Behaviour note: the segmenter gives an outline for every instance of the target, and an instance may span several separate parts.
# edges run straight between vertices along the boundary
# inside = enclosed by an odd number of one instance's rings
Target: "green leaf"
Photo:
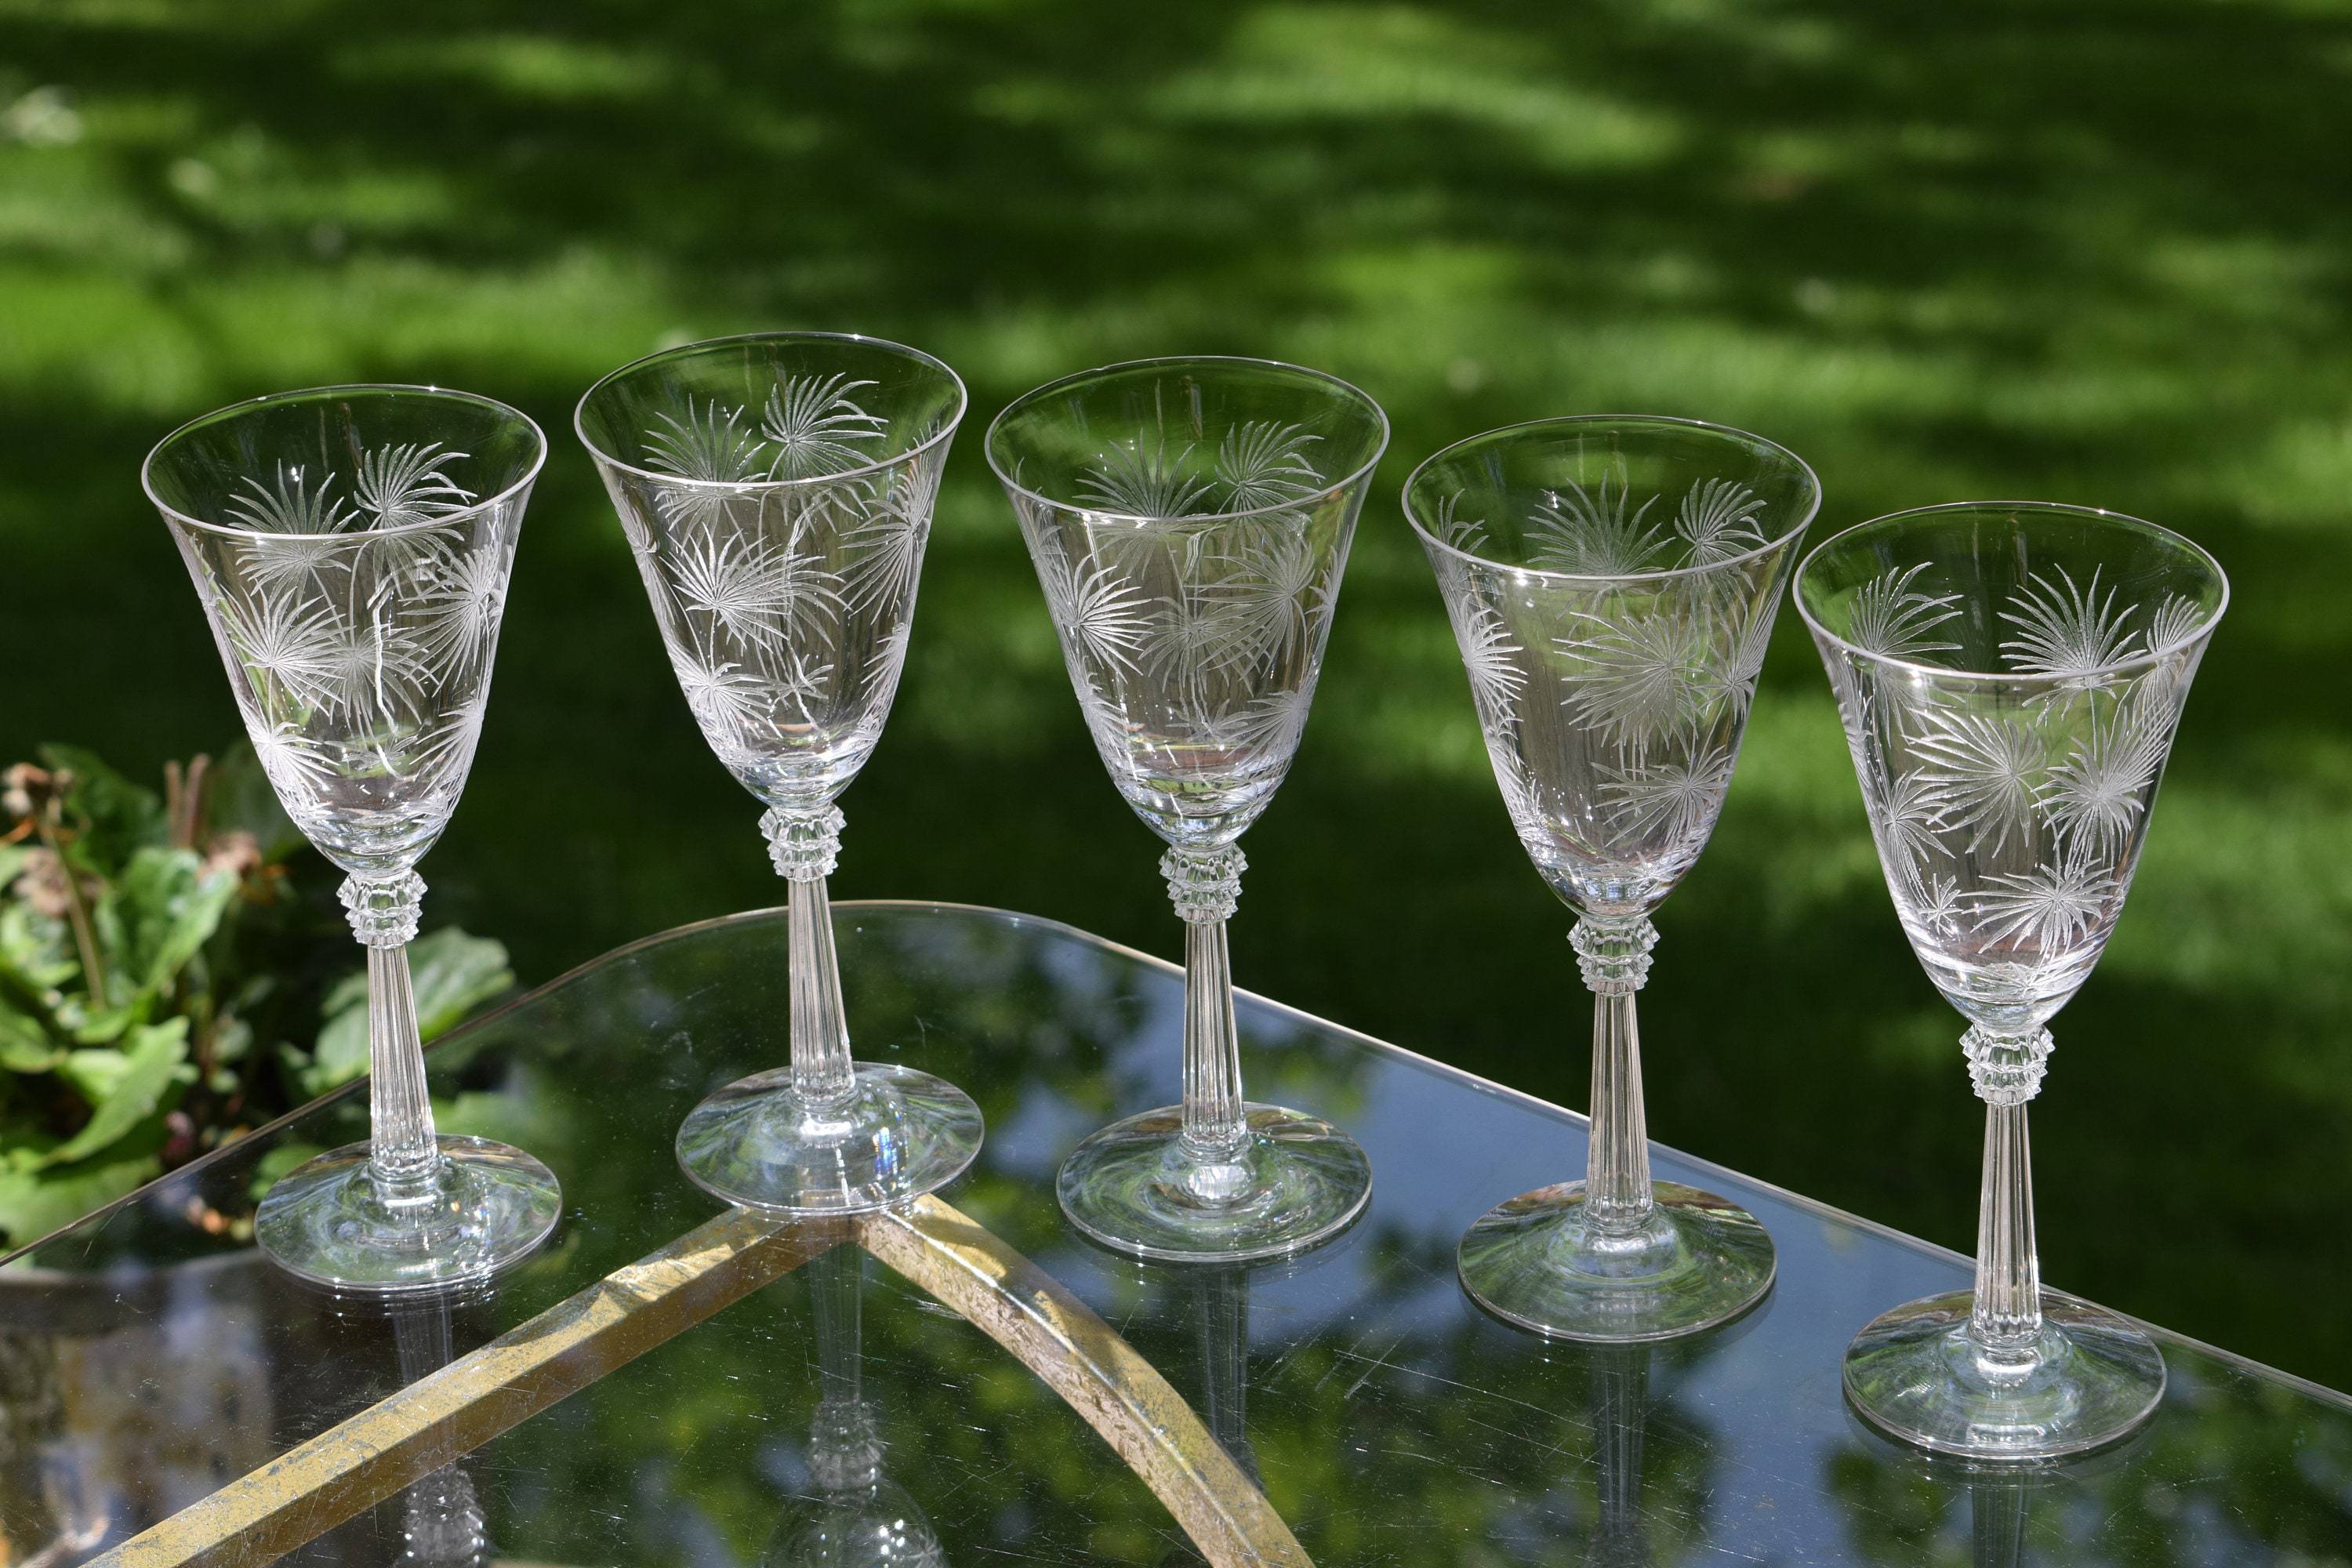
[[[441,928],[420,938],[408,948],[421,1037],[427,1041],[457,1026],[480,1005],[515,986],[506,948],[496,940],[475,937],[455,926]]]
[[[178,1089],[178,1070],[186,1057],[187,1020],[175,1017],[161,1025],[138,1026],[130,1031],[123,1050],[81,1050],[68,1053],[60,1071],[93,1106],[92,1119],[78,1133],[41,1158],[44,1168],[82,1160],[117,1142],[157,1111],[165,1095]]]
[[[26,1171],[0,1169],[0,1229],[5,1229],[7,1246],[17,1247],[32,1242],[124,1195],[160,1173],[160,1161],[152,1154],[61,1170]]]
[[[0,1068],[21,1073],[40,1073],[49,1071],[62,1062],[66,1054],[37,1020],[30,1018],[0,1002]]]
[[[299,1142],[288,1142],[279,1144],[265,1152],[254,1164],[248,1193],[257,1203],[264,1198],[279,1179],[313,1157],[326,1152],[323,1146]]]
[[[4,894],[21,874],[31,857],[30,847],[21,844],[0,844],[0,894]]]
[[[39,748],[44,761],[52,769],[66,768],[76,775],[77,784],[66,802],[68,811],[88,820],[89,831],[71,847],[74,858],[103,877],[112,878],[140,847],[164,846],[169,831],[162,803],[156,793],[132,784],[95,753],[80,748],[53,743]]]
[[[138,848],[115,885],[101,899],[101,924],[110,914],[116,946],[110,961],[138,994],[162,992],[216,930],[237,889],[235,879],[222,872],[205,874],[202,858],[194,850],[151,847]]]
[[[444,927],[417,939],[407,950],[421,1038],[428,1041],[453,1027],[480,1005],[511,988],[516,983],[501,942],[472,936],[457,927]],[[304,1090],[315,1098],[369,1070],[366,975],[356,972],[343,978],[329,992],[321,1012],[326,1018],[309,1063],[297,1069]]]

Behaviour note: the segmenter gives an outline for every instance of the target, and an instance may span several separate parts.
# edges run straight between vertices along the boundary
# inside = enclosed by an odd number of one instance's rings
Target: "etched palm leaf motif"
[[[249,598],[239,597],[215,582],[213,588],[227,637],[272,723],[298,723],[299,711],[317,703],[337,663],[341,631],[331,606],[321,599],[257,594]]]
[[[793,640],[799,622],[836,620],[845,607],[840,577],[826,568],[820,556],[795,548],[796,538],[780,543],[757,534],[725,533],[710,535],[688,534],[670,555],[670,574],[682,605],[742,644],[774,649]]]
[[[1316,553],[1302,531],[1285,529],[1254,530],[1227,582],[1234,634],[1246,645],[1246,657],[1277,668],[1306,646],[1327,595]]]
[[[1701,748],[1684,756],[1650,761],[1633,760],[1624,765],[1604,768],[1601,794],[1621,831],[1640,839],[1660,837],[1674,842],[1703,837],[1711,830],[1729,785],[1735,757],[1730,748]]]
[[[1545,493],[1526,525],[1530,564],[1573,574],[1591,576],[1632,576],[1649,570],[1670,537],[1664,524],[1644,521],[1657,499],[1654,495],[1629,511],[1631,491],[1621,475],[1612,491],[1610,473],[1605,470],[1591,491],[1574,482]]]
[[[2153,668],[2130,689],[2108,694],[2109,700],[2095,701],[2086,723],[2063,759],[2051,768],[2040,800],[2055,831],[2070,843],[2084,842],[2111,861],[2123,856],[2147,809],[2154,784],[2170,748],[2174,719],[2168,685]]]
[[[1992,888],[1976,900],[1980,938],[1990,942],[2009,942],[2031,948],[2035,958],[2047,959],[2063,955],[2107,929],[2124,888],[2115,869],[2086,842],[2069,842],[2053,861],[2019,873],[1992,873],[1987,879]]]
[[[873,461],[870,443],[881,440],[887,431],[887,420],[866,411],[851,394],[877,384],[837,374],[780,377],[766,404],[759,431],[774,453],[764,476],[771,479],[794,479],[847,472]]]
[[[363,452],[360,458],[354,489],[359,507],[373,516],[378,528],[401,528],[462,511],[478,498],[442,471],[449,463],[466,458],[469,454],[445,449],[437,443],[406,444]]]
[[[1927,595],[1911,586],[1927,566],[1924,562],[1906,569],[1892,570],[1857,588],[1850,609],[1846,640],[1865,652],[1894,658],[1914,658],[1927,653],[1956,651],[1959,645],[1932,637],[1937,629],[1959,616],[1958,594]]]
[[[1697,480],[1683,500],[1675,520],[1675,531],[1688,545],[1685,566],[1701,567],[1720,563],[1765,546],[1769,541],[1759,521],[1767,501],[1744,484],[1713,478]]]
[[[1226,489],[1227,511],[1244,512],[1297,501],[1322,488],[1324,480],[1305,455],[1321,437],[1305,433],[1299,426],[1254,420],[1233,426],[1220,443],[1213,473]]]
[[[1930,763],[1920,773],[1922,785],[1934,798],[1940,827],[1968,833],[1967,850],[1990,856],[2000,854],[2014,835],[2030,842],[2036,829],[2036,812],[2047,763],[2044,740],[2034,725],[2014,719],[1954,712],[1930,707],[1918,712],[1925,731],[1915,742],[1916,750]]]
[[[648,468],[692,482],[659,488],[653,500],[662,517],[674,525],[695,525],[709,529],[722,523],[729,507],[741,492],[723,487],[746,485],[763,476],[767,467],[766,442],[745,425],[745,410],[709,399],[698,408],[692,395],[686,397],[683,416],[663,411],[656,415],[656,426],[644,434]],[[638,548],[649,547],[629,509],[623,508],[619,516]]]
[[[844,540],[853,560],[845,593],[861,610],[877,615],[903,615],[911,605],[924,552],[941,470],[936,466],[918,463],[887,470],[860,487],[855,498],[865,519],[844,530]]]
[[[2097,683],[2100,671],[2136,651],[2139,634],[2127,626],[2128,608],[2116,605],[2116,590],[2111,586],[2103,596],[2099,592],[2099,569],[2095,568],[2088,584],[2079,588],[2063,566],[2053,568],[2056,583],[2032,573],[2026,586],[2012,595],[1999,618],[2020,629],[2017,637],[2001,641],[2000,649],[2015,671],[2062,676],[2063,686],[2078,689]]]
[[[1715,669],[1717,652],[1710,619],[1700,606],[1668,601],[1642,611],[1602,614],[1580,610],[1574,615],[1583,635],[1556,638],[1557,649],[1565,656],[1563,703],[1578,722],[1629,753],[1639,755],[1652,746],[1699,727],[1720,695]]]
[[[445,683],[458,670],[487,656],[495,640],[501,620],[508,574],[505,563],[495,551],[460,550],[433,560],[428,574],[418,635],[427,670],[437,674],[436,684]]]
[[[1041,542],[1034,553],[1045,594],[1056,627],[1092,660],[1108,668],[1137,671],[1139,655],[1150,637],[1151,626],[1149,604],[1141,592],[1113,566],[1090,552],[1073,563],[1057,532],[1042,529],[1034,536]]]
[[[256,531],[257,537],[236,542],[247,563],[246,574],[263,591],[293,591],[338,559],[343,549],[339,540],[357,520],[357,512],[332,494],[339,479],[331,471],[313,483],[303,466],[277,464],[272,486],[267,487],[248,475],[241,482],[251,493],[234,497],[226,507],[229,519],[238,526]]]
[[[1526,652],[1498,613],[1470,580],[1453,582],[1444,598],[1481,718],[1491,723],[1504,721],[1513,713],[1517,700],[1527,688],[1528,676],[1522,666]]]
[[[1185,463],[1192,449],[1189,444],[1171,458],[1163,435],[1148,445],[1140,434],[1128,442],[1113,443],[1078,483],[1081,495],[1108,512],[1139,520],[1173,519],[1204,511],[1213,489],[1209,479],[1185,472]]]

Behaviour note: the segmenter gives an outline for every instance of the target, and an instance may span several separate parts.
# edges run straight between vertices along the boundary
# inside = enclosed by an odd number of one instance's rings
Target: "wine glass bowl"
[[[142,481],[172,531],[198,591],[249,738],[283,807],[310,842],[348,875],[340,895],[369,957],[372,1141],[321,1154],[275,1183],[256,1214],[256,1237],[265,1253],[297,1276],[354,1291],[418,1291],[485,1278],[530,1251],[551,1230],[561,1206],[556,1179],[530,1155],[485,1140],[436,1136],[426,1092],[405,944],[415,933],[424,884],[412,868],[444,830],[462,792],[480,735],[504,603],[524,508],[546,451],[543,436],[525,416],[484,397],[429,387],[345,386],[280,395],[215,412],[164,437],[146,460]]]
[[[1192,358],[1146,361],[1075,375],[1024,395],[998,416],[985,441],[1037,571],[1087,727],[1114,784],[1137,816],[1171,847],[1160,867],[1188,933],[1183,1104],[1129,1118],[1087,1139],[1062,1169],[1057,1186],[1064,1212],[1079,1230],[1108,1246],[1150,1258],[1237,1261],[1305,1250],[1349,1225],[1369,1201],[1370,1166],[1352,1140],[1320,1119],[1243,1100],[1224,922],[1234,908],[1244,862],[1235,842],[1269,804],[1293,761],[1308,713],[1356,518],[1389,432],[1384,414],[1359,390],[1321,373],[1261,360]]]
[[[1751,1215],[1713,1194],[1649,1177],[1633,994],[1645,984],[1657,935],[1647,918],[1698,858],[1722,808],[1795,545],[1819,506],[1819,482],[1801,460],[1771,442],[1722,426],[1653,416],[1588,416],[1539,421],[1477,436],[1430,458],[1406,482],[1403,505],[1437,575],[1507,812],[1529,858],[1556,894],[1580,915],[1571,940],[1595,1005],[1592,1118],[1587,1180],[1545,1187],[1499,1205],[1465,1235],[1456,1259],[1465,1289],[1496,1316],[1551,1336],[1622,1343],[1694,1332],[1747,1310],[1769,1288],[1775,1266],[1771,1240]]]
[[[2190,681],[2227,601],[2227,580],[2210,556],[2178,533],[2117,513],[2044,503],[1990,502],[1927,508],[1870,521],[1822,543],[1799,569],[1795,595],[1832,679],[1881,864],[1901,925],[1931,981],[1969,1024],[1961,1047],[1988,1119],[1975,1290],[1900,1306],[1867,1326],[1847,1351],[1843,1379],[1850,1400],[1874,1424],[1922,1447],[1980,1458],[2045,1458],[2102,1447],[2152,1415],[2165,1384],[2164,1361],[2150,1337],[2118,1317],[2042,1287],[2033,1229],[2026,1103],[2039,1092],[2053,1043],[2045,1026],[2089,977],[2121,913]]]
[[[782,1214],[853,1213],[905,1201],[952,1181],[975,1157],[984,1131],[977,1107],[951,1084],[904,1066],[851,1060],[824,883],[836,860],[843,818],[835,804],[877,744],[900,678],[940,474],[967,398],[955,373],[929,354],[877,340],[835,333],[780,332],[717,340],[663,352],[612,373],[584,395],[574,419],[620,518],[684,697],[714,754],[767,809],[761,820],[774,867],[791,884],[788,926],[792,1064],[714,1092],[681,1125],[677,1152],[687,1176],[725,1201]]]

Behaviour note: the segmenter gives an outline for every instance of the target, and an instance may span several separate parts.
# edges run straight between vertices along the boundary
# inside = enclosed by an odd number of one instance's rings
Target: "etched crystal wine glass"
[[[781,1213],[852,1213],[889,1205],[937,1189],[965,1170],[984,1133],[978,1107],[954,1085],[909,1067],[851,1059],[824,879],[835,867],[844,818],[835,803],[877,743],[901,673],[940,474],[967,397],[954,372],[929,355],[878,340],[831,333],[779,332],[716,340],[657,353],[608,374],[583,397],[574,421],[619,514],[687,702],[718,759],[768,808],[761,819],[776,870],[788,880],[790,1066],[748,1077],[710,1095],[680,1125],[676,1153],[688,1177],[725,1202]]]
[[[1465,665],[1491,763],[1515,830],[1545,881],[1580,916],[1570,937],[1595,1007],[1587,1179],[1525,1193],[1482,1216],[1461,1239],[1456,1260],[1465,1289],[1496,1315],[1551,1336],[1599,1342],[1641,1342],[1695,1331],[1738,1314],[1769,1289],[1776,1264],[1771,1239],[1753,1216],[1714,1194],[1650,1177],[1634,1002],[1658,937],[1648,918],[1699,858],[1722,808],[1795,545],[1819,506],[1819,482],[1801,459],[1769,441],[1726,427],[1671,418],[1593,416],[1544,420],[1477,436],[1430,458],[1406,482],[1404,507],[1434,568]]]
[[[996,418],[985,447],[1024,532],[1090,734],[1115,784],[1136,814],[1171,847],[1160,866],[1187,931],[1182,1103],[1123,1120],[1086,1139],[1060,1171],[1056,1191],[1069,1221],[1101,1244],[1149,1258],[1237,1261],[1301,1251],[1347,1226],[1369,1200],[1370,1163],[1353,1140],[1318,1117],[1244,1100],[1224,921],[1235,907],[1244,862],[1235,840],[1266,807],[1291,764],[1309,709],[1349,542],[1370,475],[1387,442],[1386,416],[1361,392],[1327,374],[1271,362],[1213,357],[1147,360],[1074,375],[1024,395]]]
[[[511,565],[526,502],[546,452],[541,431],[524,415],[482,396],[416,386],[338,386],[270,396],[210,414],[169,435],[146,458],[142,481],[172,531],[201,597],[249,737],[285,810],[312,845],[348,875],[340,895],[368,955],[371,1140],[320,1155],[279,1179],[258,1205],[255,1238],[270,1258],[300,1278],[366,1292],[427,1289],[489,1276],[545,1237],[561,1209],[557,1180],[530,1154],[482,1138],[436,1136],[404,945],[415,935],[424,885],[413,868],[444,830],[463,790],[480,732]]]
[[[2093,1448],[2126,1434],[2152,1413],[2165,1385],[2164,1362],[2152,1339],[2120,1318],[2039,1285],[2025,1107],[2040,1089],[2053,1039],[2044,1026],[2088,978],[2121,911],[2190,679],[2227,600],[2226,578],[2210,555],[2177,533],[2120,514],[2042,503],[1962,503],[1895,514],[1836,535],[1801,566],[1794,593],[1834,687],[1883,868],[1903,928],[1930,979],[1969,1024],[1961,1042],[1977,1093],[1988,1105],[1975,1289],[1898,1306],[1866,1327],[1847,1350],[1843,1384],[1855,1407],[1892,1434],[1933,1449],[1989,1458],[2045,1458]]]

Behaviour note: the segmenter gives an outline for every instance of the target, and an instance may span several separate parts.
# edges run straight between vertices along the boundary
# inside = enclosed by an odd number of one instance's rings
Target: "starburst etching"
[[[770,707],[767,684],[761,677],[733,662],[707,660],[673,647],[669,651],[681,690],[698,724],[715,744],[740,750],[746,727],[766,717]]]
[[[2017,874],[1994,874],[1987,879],[2002,890],[1981,893],[1977,901],[1981,933],[1988,942],[2030,943],[2044,960],[2075,949],[2105,921],[2111,904],[2121,890],[2117,878],[2085,847],[2070,845],[2054,864]]]
[[[477,750],[486,717],[487,691],[481,691],[419,732],[410,746],[415,773],[436,773],[445,777],[462,777]]]
[[[1609,777],[1601,789],[1619,828],[1643,839],[1662,834],[1673,845],[1683,845],[1709,832],[1728,787],[1735,760],[1728,751],[1699,750],[1686,760],[1638,763]]]
[[[2036,574],[2029,576],[2028,586],[2011,596],[2011,609],[2000,612],[2000,618],[2019,628],[2020,636],[2000,642],[2000,649],[2017,671],[2066,677],[2071,684],[2081,684],[2107,666],[2132,655],[2138,635],[2126,626],[2130,607],[2116,608],[2115,588],[2099,595],[2099,569],[2095,568],[2088,585],[2079,588],[2063,567],[2056,567],[2056,584]]]
[[[334,775],[334,767],[292,722],[281,722],[267,729],[249,724],[247,730],[257,758],[275,790],[287,801],[303,801],[326,785]]]
[[[268,710],[284,704],[305,708],[312,704],[336,665],[341,628],[331,607],[318,601],[260,595],[247,603],[224,594],[219,599],[224,630]]]
[[[1183,473],[1182,464],[1192,449],[1189,445],[1171,460],[1168,457],[1164,437],[1147,451],[1139,436],[1129,444],[1113,443],[1089,473],[1080,479],[1078,487],[1087,499],[1115,514],[1142,520],[1181,517],[1206,510],[1202,504],[1210,490],[1210,481]]]
[[[1579,721],[1612,742],[1633,753],[1702,720],[1708,705],[1706,687],[1715,651],[1712,640],[1698,616],[1671,609],[1657,613],[1613,618],[1579,612],[1598,629],[1587,637],[1556,639],[1558,647],[1571,658],[1571,668],[1561,679],[1567,689],[1562,701]]]
[[[1946,853],[1938,833],[1942,806],[1941,785],[1925,771],[1914,770],[1880,782],[1876,769],[1867,769],[1862,773],[1872,819],[1889,859],[1914,879],[1929,858]]]
[[[488,548],[460,552],[436,564],[430,584],[423,594],[418,638],[431,668],[437,668],[443,682],[471,668],[494,641],[500,621],[508,575],[499,552]]]
[[[2170,726],[2135,701],[2122,700],[2104,719],[2095,710],[2083,739],[2050,771],[2042,802],[2054,826],[2069,843],[2085,842],[2108,858],[2118,857],[2147,809],[2149,790],[2169,750]]]
[[[1456,515],[1465,492],[1458,491],[1437,501],[1432,532],[1440,542],[1466,554],[1478,555],[1485,553],[1490,547],[1484,520],[1462,520]]]
[[[1592,491],[1572,483],[1559,491],[1547,491],[1528,524],[1532,564],[1580,575],[1610,576],[1632,575],[1643,572],[1664,546],[1664,526],[1643,521],[1657,498],[1654,497],[1629,513],[1629,489],[1622,479],[1613,492],[1606,470]]]
[[[1689,544],[1687,565],[1706,567],[1760,548],[1770,541],[1756,520],[1767,503],[1746,486],[1720,479],[1706,479],[1696,482],[1684,499],[1675,521],[1675,531]]]
[[[1471,687],[1480,713],[1499,719],[1511,713],[1527,683],[1527,676],[1517,661],[1525,657],[1525,649],[1512,637],[1501,616],[1490,605],[1475,596],[1475,588],[1465,583],[1446,594],[1446,604]]]
[[[684,607],[708,616],[741,643],[772,647],[785,639],[795,618],[838,614],[844,607],[840,576],[825,569],[816,556],[755,537],[725,534],[687,537],[673,552],[668,574]]]
[[[2204,616],[2202,606],[2194,599],[2181,594],[2169,594],[2162,600],[2151,616],[2146,641],[2150,652],[2168,651],[2188,641],[2196,631]]]
[[[1235,714],[1208,728],[1219,740],[1241,749],[1281,757],[1296,751],[1309,714],[1313,691],[1303,683],[1297,687],[1276,689],[1253,701]]]
[[[844,542],[856,553],[847,595],[850,602],[874,613],[903,605],[911,599],[919,573],[939,479],[938,469],[919,463],[878,481],[879,489],[865,510],[866,521],[845,531]]]
[[[408,706],[409,688],[420,676],[423,652],[415,637],[376,607],[365,621],[353,618],[341,626],[315,689],[319,707],[355,723],[385,722]]]
[[[231,546],[245,564],[245,575],[262,592],[294,592],[352,552],[348,534],[327,532],[312,535],[263,535],[234,540]]]
[[[1234,634],[1247,644],[1251,657],[1277,669],[1308,641],[1326,595],[1319,579],[1317,556],[1304,535],[1286,530],[1272,530],[1240,559],[1241,574],[1226,582]]]
[[[1066,556],[1057,540],[1048,533],[1036,559],[1042,584],[1056,626],[1097,663],[1136,671],[1138,656],[1151,630],[1146,600],[1108,566],[1091,558],[1074,564]]]
[[[698,410],[691,395],[686,398],[683,418],[665,410],[655,416],[662,427],[646,432],[646,467],[694,482],[684,486],[662,486],[656,491],[655,505],[670,523],[712,526],[722,520],[735,493],[717,487],[747,485],[765,477],[764,441],[744,426],[745,411],[710,399]]]
[[[1294,425],[1277,425],[1270,421],[1249,421],[1231,428],[1221,442],[1214,468],[1216,477],[1227,489],[1231,511],[1248,511],[1298,500],[1322,487],[1321,476],[1306,457],[1307,449],[1321,440]]]
[[[1146,638],[1142,650],[1144,669],[1181,689],[1188,700],[1205,709],[1204,687],[1217,672],[1240,662],[1246,655],[1245,640],[1235,635],[1234,606],[1217,584],[1182,582]]]
[[[338,478],[331,471],[312,486],[302,466],[280,463],[276,465],[274,489],[247,475],[240,481],[253,493],[234,498],[226,505],[228,515],[236,524],[261,532],[297,534],[329,533],[341,531],[353,518],[346,503],[331,496]]]
[[[359,507],[373,516],[375,528],[395,529],[443,517],[463,510],[478,498],[443,471],[449,463],[465,458],[469,454],[442,449],[436,442],[422,445],[408,444],[364,451],[360,458],[354,489]]]
[[[873,454],[857,444],[879,441],[887,432],[887,421],[867,412],[849,395],[877,384],[869,380],[852,381],[841,374],[826,377],[786,376],[770,392],[760,433],[776,450],[766,477],[786,480],[847,471],[873,461]]]
[[[1913,911],[1914,920],[1943,932],[1949,932],[1964,917],[1958,878],[1938,875],[1926,877],[1917,885],[1917,900]]]
[[[1912,584],[1928,567],[1924,562],[1905,569],[1892,570],[1859,586],[1850,607],[1846,640],[1864,651],[1885,658],[1912,659],[1926,653],[1956,651],[1959,645],[1930,635],[1960,614],[1958,594],[1931,595],[1913,589]]]
[[[1920,773],[1923,784],[1932,791],[1942,827],[1947,831],[1966,830],[1969,835],[1969,847],[1997,855],[2013,832],[2028,836],[2032,832],[2045,760],[2042,739],[2031,729],[2009,720],[1950,713],[1930,709],[1923,716],[1929,729],[1916,745],[1935,764]]]
[[[823,700],[827,696],[828,685],[836,667],[833,661],[821,658],[814,651],[806,652],[787,649],[772,676],[772,691],[775,701],[789,701],[798,708],[803,720],[812,724],[820,723],[811,705]]]

